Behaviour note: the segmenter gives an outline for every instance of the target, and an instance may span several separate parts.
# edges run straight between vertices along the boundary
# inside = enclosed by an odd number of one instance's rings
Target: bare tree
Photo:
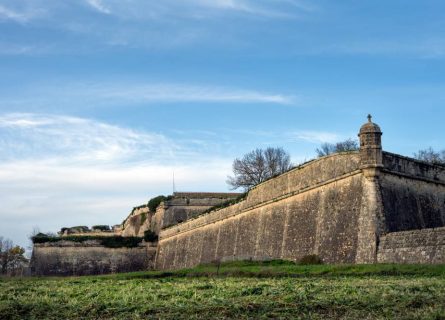
[[[235,159],[232,166],[234,175],[233,177],[228,176],[227,183],[234,189],[242,188],[247,190],[271,177],[281,174],[289,170],[292,166],[290,162],[290,155],[283,149],[270,147],[264,150],[259,148],[244,155],[242,159]]]
[[[433,148],[429,147],[429,148],[421,150],[420,150],[416,153],[414,153],[414,158],[423,161],[433,164],[445,165],[445,150],[439,151],[435,151]]]
[[[11,240],[0,237],[0,274],[5,275],[14,275],[21,274],[23,270],[27,263],[27,259],[24,256],[25,251],[22,247],[18,246],[14,246]]]
[[[354,151],[359,149],[359,146],[357,141],[352,139],[347,139],[347,140],[335,143],[324,143],[320,146],[321,147],[316,149],[316,152],[318,157],[322,157],[328,155],[339,152],[345,152]]]

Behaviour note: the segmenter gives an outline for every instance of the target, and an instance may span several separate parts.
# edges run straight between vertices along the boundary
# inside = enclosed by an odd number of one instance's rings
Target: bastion
[[[144,244],[154,249],[144,267],[162,270],[184,268],[217,261],[283,259],[297,261],[308,255],[317,255],[326,263],[445,263],[445,167],[431,164],[388,152],[382,150],[382,130],[369,116],[368,121],[359,130],[360,149],[356,151],[332,154],[306,163],[254,187],[243,198],[236,194],[177,193],[173,198],[161,204],[153,214],[146,211],[144,223],[139,222],[138,229],[127,225],[119,232],[125,236],[140,236],[147,230],[157,235],[157,242]],[[35,246],[34,251],[40,252],[43,247]],[[59,259],[63,259],[63,253],[59,253]],[[235,204],[222,205],[228,201]],[[142,216],[133,212],[131,216]],[[81,256],[81,245],[78,249]]]

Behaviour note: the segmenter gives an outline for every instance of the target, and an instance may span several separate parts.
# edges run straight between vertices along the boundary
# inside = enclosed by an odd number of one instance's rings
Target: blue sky
[[[354,137],[369,112],[384,130],[383,143],[386,150],[410,156],[422,147],[445,148],[445,132],[443,128],[445,93],[445,25],[443,1],[399,1],[219,0],[126,0],[0,0],[0,177],[0,235],[26,246],[28,234],[37,226],[43,231],[56,231],[64,226],[120,223],[133,207],[144,203],[152,196],[171,193],[173,170],[179,191],[228,191],[225,181],[231,170],[232,160],[257,147],[281,146],[290,152],[296,164],[313,157],[319,144]]]

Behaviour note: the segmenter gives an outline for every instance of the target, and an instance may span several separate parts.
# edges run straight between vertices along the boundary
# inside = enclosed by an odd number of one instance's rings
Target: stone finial
[[[372,115],[370,114],[368,114],[367,119],[368,117],[368,122],[371,123],[372,123]]]

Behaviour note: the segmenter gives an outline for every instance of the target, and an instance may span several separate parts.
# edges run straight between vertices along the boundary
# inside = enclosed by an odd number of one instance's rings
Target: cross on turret
[[[368,117],[368,122],[370,122],[371,124],[372,120],[372,115],[370,114],[368,114],[367,119]]]

